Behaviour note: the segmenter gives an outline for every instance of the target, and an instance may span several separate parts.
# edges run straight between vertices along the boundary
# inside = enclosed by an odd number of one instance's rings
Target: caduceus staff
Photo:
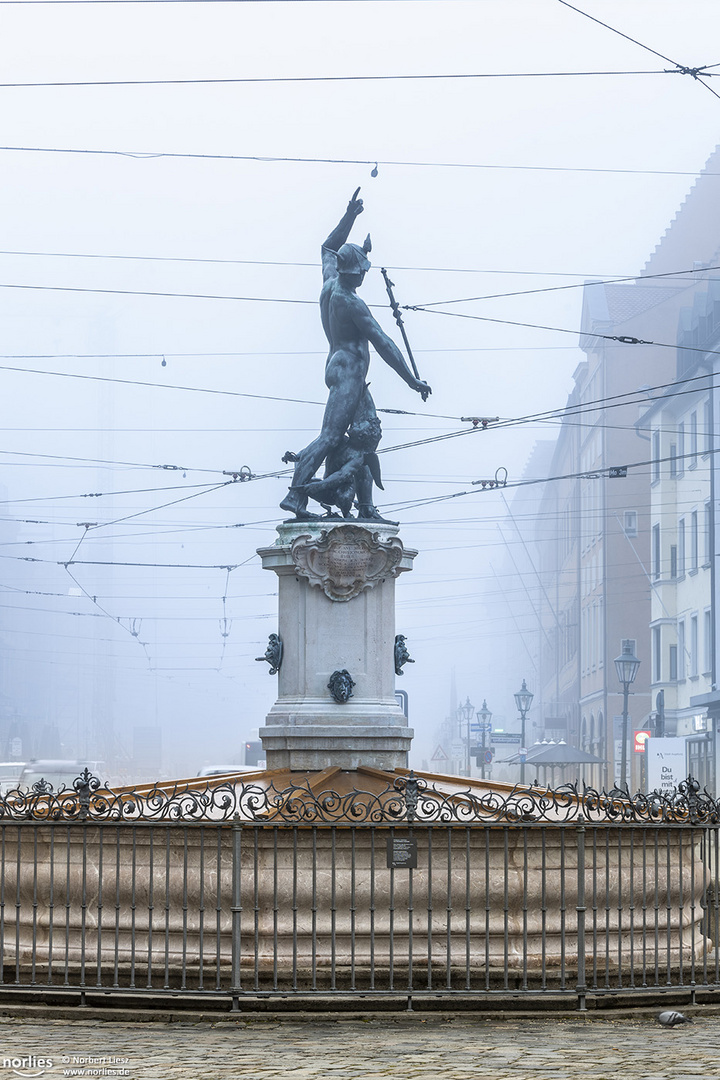
[[[392,311],[397,325],[400,331],[414,375],[419,380],[420,378],[419,373],[407,335],[403,319],[400,311],[400,307],[394,295],[394,284],[390,279],[386,269],[381,267],[381,273],[384,279]],[[421,391],[422,401],[426,401],[430,391]]]

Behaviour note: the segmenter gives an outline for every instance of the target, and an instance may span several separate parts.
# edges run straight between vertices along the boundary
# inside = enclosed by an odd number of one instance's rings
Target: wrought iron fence
[[[440,788],[410,774],[360,789],[343,790],[340,776],[321,790],[309,780],[279,788],[262,776],[255,781],[111,791],[86,772],[69,789],[54,793],[44,782],[0,800],[0,989],[10,991],[112,992],[197,994],[225,998],[234,1010],[256,996],[394,995],[402,998],[558,994],[575,998],[582,1009],[588,995],[687,990],[720,989],[719,804],[690,777],[676,792],[634,795],[567,786],[551,791],[538,787],[488,790],[445,783]]]

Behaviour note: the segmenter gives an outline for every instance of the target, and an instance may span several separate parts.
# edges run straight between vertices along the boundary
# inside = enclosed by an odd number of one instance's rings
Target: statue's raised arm
[[[358,197],[360,190],[359,186],[353,194],[349,202],[345,213],[338,224],[324,241],[321,251],[322,262],[323,280],[326,281],[337,275],[337,254],[341,247],[346,243],[355,220],[364,210],[363,200]],[[370,250],[368,237],[366,241],[368,251]]]

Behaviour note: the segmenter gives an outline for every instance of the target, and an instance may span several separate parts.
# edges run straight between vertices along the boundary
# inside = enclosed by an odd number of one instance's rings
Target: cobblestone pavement
[[[137,1080],[165,1080],[251,1078],[255,1080],[331,1080],[336,1076],[345,1080],[411,1080],[416,1077],[437,1080],[578,1080],[718,1080],[720,1076],[720,1017],[696,1015],[695,1023],[671,1030],[662,1029],[651,1014],[646,1018],[558,1018],[528,1019],[499,1017],[330,1019],[315,1016],[304,1020],[250,1020],[189,1023],[74,1021],[0,1018],[0,1077],[122,1077]]]

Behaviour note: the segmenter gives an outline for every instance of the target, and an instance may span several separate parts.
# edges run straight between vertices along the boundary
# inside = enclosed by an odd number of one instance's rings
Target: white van
[[[106,779],[106,766],[104,762],[98,761],[89,761],[54,759],[37,759],[26,763],[21,772],[18,786],[22,789],[29,789],[42,779],[52,786],[53,791],[57,792],[64,787],[72,789],[73,783],[83,772],[86,768],[104,784]]]

